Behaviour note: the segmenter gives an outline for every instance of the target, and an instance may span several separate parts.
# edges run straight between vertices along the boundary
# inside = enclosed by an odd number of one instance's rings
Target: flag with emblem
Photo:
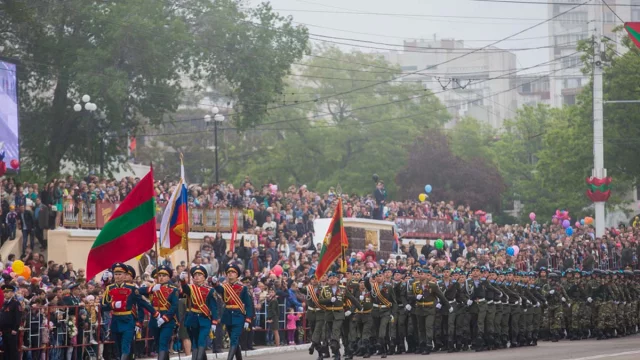
[[[160,227],[160,255],[165,256],[178,249],[186,249],[187,244],[188,226],[188,194],[185,181],[184,168],[181,154],[181,173],[180,180],[172,193],[169,201],[164,211]]]
[[[348,248],[348,241],[343,222],[343,212],[342,199],[338,197],[338,203],[326,234],[324,240],[317,267],[315,273],[316,278],[319,279],[326,273],[338,257],[342,256],[341,263],[341,271],[344,272],[347,270],[346,259],[346,251]]]
[[[87,279],[91,279],[100,272],[108,268],[116,262],[125,262],[151,249],[157,240],[156,229],[153,171],[152,167],[148,174],[144,176],[116,209],[97,237],[88,255],[86,272]]]

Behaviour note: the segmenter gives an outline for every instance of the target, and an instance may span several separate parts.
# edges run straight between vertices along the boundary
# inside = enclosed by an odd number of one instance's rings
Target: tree
[[[505,188],[502,177],[496,168],[491,165],[486,159],[478,158],[467,161],[453,154],[448,137],[439,130],[431,130],[415,140],[409,147],[407,165],[396,175],[396,180],[400,193],[403,198],[415,199],[424,189],[425,184],[431,184],[434,190],[430,196],[432,201],[447,201],[452,200],[459,204],[467,204],[476,209],[483,209],[491,211],[496,211],[500,209],[500,197]]]
[[[229,91],[229,95],[238,105],[234,121],[240,128],[259,123],[264,117],[265,110],[282,86],[282,79],[293,62],[302,57],[307,41],[307,29],[291,26],[291,20],[274,14],[269,6],[264,5],[252,10],[243,10],[239,1],[177,0],[97,2],[88,7],[86,1],[74,0],[42,1],[6,0],[0,6],[0,41],[5,47],[4,56],[15,57],[20,61],[22,147],[29,167],[48,176],[58,173],[63,158],[80,165],[90,165],[98,150],[90,151],[104,137],[125,139],[144,127],[165,122],[165,115],[175,112],[182,101],[183,86],[188,75],[195,83],[194,90],[198,92],[200,80],[213,80]],[[110,141],[104,150],[106,164],[124,160],[120,156],[126,147],[124,141]],[[75,113],[72,108],[83,94],[90,94],[98,107],[96,114]]]
[[[345,53],[336,48],[331,47],[321,49],[317,56],[302,65],[292,77],[290,87],[283,91],[282,103],[288,105],[269,113],[269,119],[255,130],[262,132],[261,142],[266,143],[269,147],[253,154],[242,168],[239,176],[249,175],[262,182],[273,181],[286,184],[305,184],[314,189],[325,191],[332,186],[340,185],[345,192],[370,193],[374,186],[370,179],[373,173],[377,173],[386,182],[389,193],[393,193],[395,185],[392,180],[407,159],[407,149],[401,145],[412,141],[427,128],[442,126],[449,118],[449,114],[435,96],[415,83],[394,80],[402,71],[397,67],[393,67],[379,56],[357,52]]]
[[[454,154],[465,160],[483,159],[489,163],[494,163],[494,154],[492,148],[492,144],[496,139],[495,130],[490,125],[480,122],[474,118],[470,117],[465,117],[459,121],[453,129],[449,133],[451,149]]]

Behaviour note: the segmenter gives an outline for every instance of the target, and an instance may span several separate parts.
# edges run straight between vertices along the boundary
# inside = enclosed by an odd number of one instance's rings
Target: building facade
[[[403,51],[395,51],[382,54],[388,62],[401,66],[403,72],[411,74],[404,77],[404,81],[419,81],[439,98],[453,116],[453,121],[446,126],[450,127],[455,126],[456,121],[465,116],[472,116],[496,129],[501,128],[504,120],[513,117],[517,108],[517,91],[513,86],[516,76],[516,57],[513,53],[494,47],[479,50],[465,46],[463,41],[451,39],[431,40],[405,40]]]

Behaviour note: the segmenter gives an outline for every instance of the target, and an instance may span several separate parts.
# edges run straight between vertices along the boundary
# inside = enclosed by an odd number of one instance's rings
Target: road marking
[[[606,358],[612,357],[629,355],[640,354],[640,350],[636,351],[631,351],[618,353],[610,354],[604,354],[586,357],[563,359],[566,360],[592,360]]]

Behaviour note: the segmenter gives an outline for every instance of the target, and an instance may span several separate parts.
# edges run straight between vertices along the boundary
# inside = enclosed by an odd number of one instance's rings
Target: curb
[[[251,351],[242,351],[242,355],[245,357],[253,357],[262,355],[266,355],[284,353],[306,350],[309,348],[310,344],[302,344],[298,345],[291,345],[276,347],[270,347],[262,348]],[[228,352],[224,352],[215,354],[211,353],[207,353],[207,360],[222,360],[228,357]],[[173,355],[169,358],[172,360],[190,360],[191,356],[183,355],[179,356]]]

